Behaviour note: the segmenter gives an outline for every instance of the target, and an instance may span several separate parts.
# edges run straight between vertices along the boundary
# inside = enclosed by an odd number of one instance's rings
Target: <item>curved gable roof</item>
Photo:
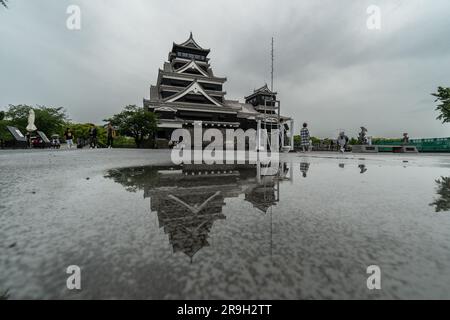
[[[258,89],[255,89],[253,93],[254,94],[248,95],[250,96],[245,97],[246,100],[255,96],[259,94],[266,94],[273,95],[277,95],[277,92],[274,92],[269,89],[267,84],[265,84],[265,85]]]
[[[164,98],[164,102],[174,102],[180,99],[186,95],[193,92],[195,94],[200,94],[202,95],[215,105],[218,106],[223,106],[217,100],[207,94],[205,91],[197,81],[198,80],[194,80],[186,89],[180,92],[165,99]]]
[[[191,69],[195,69],[200,72],[203,76],[207,77],[211,76],[209,74],[196,63],[195,60],[192,60],[192,61],[188,63],[184,66],[176,70],[175,71],[175,72],[180,73],[184,73],[186,70]]]
[[[205,49],[198,45],[196,41],[194,40],[192,32],[190,32],[190,36],[189,36],[188,40],[180,44],[174,43],[174,46],[184,47],[192,49],[200,50],[201,51],[210,52],[210,50],[209,49]]]

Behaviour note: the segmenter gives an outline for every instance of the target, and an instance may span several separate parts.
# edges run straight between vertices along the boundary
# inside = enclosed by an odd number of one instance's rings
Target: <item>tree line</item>
[[[65,109],[61,107],[35,106],[23,105],[9,105],[6,111],[0,111],[0,139],[6,140],[8,134],[5,126],[14,126],[25,133],[28,121],[29,110],[33,109],[36,116],[35,124],[39,130],[43,132],[48,136],[55,134],[62,136],[66,129],[70,128],[76,138],[89,138],[90,123],[85,124],[75,123],[70,120]],[[155,114],[135,105],[128,105],[119,113],[103,121],[112,124],[120,136],[119,138],[124,140],[131,139],[138,148],[143,147],[147,141],[151,141],[157,129],[158,118]],[[450,87],[438,87],[437,92],[431,94],[436,98],[438,117],[436,118],[444,123],[450,123]],[[102,126],[97,126],[99,143],[106,144],[106,129]],[[313,143],[319,143],[321,142],[318,138],[313,138]],[[296,135],[295,142],[298,144],[300,137]],[[355,141],[350,141],[350,145],[356,143],[356,138]]]
[[[9,105],[6,111],[0,111],[0,139],[6,140],[11,138],[5,126],[13,126],[18,128],[22,133],[26,133],[26,128],[28,124],[28,118],[30,110],[33,109],[35,116],[35,124],[39,131],[43,132],[49,137],[56,134],[62,138],[66,129],[70,129],[74,135],[75,139],[80,138],[87,140],[92,124],[88,123],[75,123],[70,120],[66,110],[61,107],[21,105]],[[155,114],[135,105],[127,105],[122,112],[114,115],[110,118],[103,121],[112,124],[118,135],[116,143],[119,147],[121,143],[130,146],[134,145],[139,148],[143,146],[147,141],[151,144],[157,127],[157,118]],[[100,145],[106,145],[107,134],[105,126],[97,125],[98,139]]]

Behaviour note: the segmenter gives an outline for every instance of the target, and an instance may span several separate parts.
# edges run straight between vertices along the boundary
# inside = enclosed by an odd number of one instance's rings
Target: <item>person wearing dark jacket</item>
[[[73,136],[72,132],[70,128],[69,129],[68,127],[64,133],[64,137],[66,141],[67,145],[67,148],[70,149],[73,147]]]
[[[97,137],[97,129],[95,125],[91,125],[90,134],[90,148],[97,148],[97,142],[98,144]]]
[[[108,148],[112,148],[113,144],[113,141],[115,137],[115,132],[114,128],[111,123],[109,123],[107,129],[107,146]]]

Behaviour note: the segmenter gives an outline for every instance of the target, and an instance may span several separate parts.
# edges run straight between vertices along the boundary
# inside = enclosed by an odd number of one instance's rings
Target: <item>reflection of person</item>
[[[300,165],[300,171],[302,172],[302,176],[305,178],[307,178],[307,174],[310,166],[310,163],[305,162],[301,162]]]
[[[111,123],[108,124],[107,133],[107,146],[108,148],[112,148],[113,144],[113,141],[115,137],[115,131]]]
[[[367,170],[366,166],[364,164],[360,164],[359,167],[361,175],[362,174],[366,172]]]
[[[287,163],[283,163],[283,174],[286,175],[289,171],[289,167],[288,169]]]
[[[306,123],[304,123],[300,133],[301,139],[301,144],[303,152],[305,152],[309,150],[310,140],[310,134],[308,128],[307,129],[308,124]]]
[[[345,132],[341,131],[337,139],[337,143],[341,153],[344,153],[347,147],[347,146],[349,139],[345,134]]]
[[[73,135],[70,129],[68,128],[67,128],[64,134],[65,139],[67,144],[68,149],[71,149],[73,145]]]
[[[91,125],[90,134],[90,147],[93,148],[97,148],[97,129],[95,125]]]

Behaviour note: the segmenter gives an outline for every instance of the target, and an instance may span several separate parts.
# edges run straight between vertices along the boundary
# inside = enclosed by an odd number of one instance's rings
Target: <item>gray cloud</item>
[[[275,36],[275,85],[285,114],[294,116],[298,123],[309,121],[313,134],[321,137],[335,135],[340,128],[355,136],[359,126],[365,125],[374,136],[397,136],[406,131],[415,137],[450,136],[450,128],[437,122],[432,93],[440,85],[450,85],[450,43],[447,39],[450,21],[447,17],[450,5],[447,0],[334,1],[328,0],[278,1],[196,0],[186,1],[106,0],[40,1],[10,0],[10,10],[0,9],[0,89],[0,106],[21,103],[65,106],[74,121],[98,122],[118,111],[126,104],[142,104],[142,98],[149,96],[149,86],[156,81],[157,71],[166,59],[172,43],[185,41],[190,31],[202,46],[211,48],[211,62],[216,75],[229,77],[226,86],[228,99],[241,99],[255,88],[270,82],[270,38]],[[69,4],[79,4],[82,11],[82,31],[70,31],[65,27],[66,9]],[[366,28],[366,8],[372,4],[379,5],[382,11],[382,30],[372,32]]]

